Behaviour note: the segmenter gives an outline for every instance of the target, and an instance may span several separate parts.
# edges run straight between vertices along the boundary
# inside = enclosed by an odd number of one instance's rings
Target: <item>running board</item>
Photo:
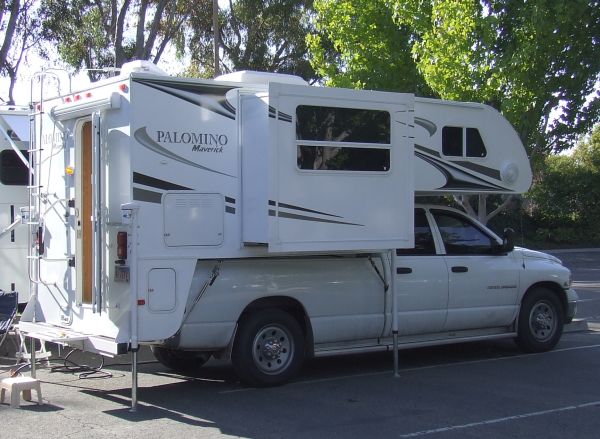
[[[32,338],[47,342],[55,343],[63,346],[67,346],[84,351],[90,352],[112,357],[116,355],[125,354],[128,350],[128,343],[118,343],[113,339],[106,337],[90,334],[86,334],[74,331],[70,329],[42,322],[32,322],[20,321],[17,326],[18,330],[23,336]]]

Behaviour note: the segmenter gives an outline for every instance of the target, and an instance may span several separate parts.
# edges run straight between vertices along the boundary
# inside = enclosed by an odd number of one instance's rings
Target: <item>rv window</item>
[[[360,171],[364,171],[387,172],[390,168],[390,149],[366,148],[323,146],[318,146],[298,145],[298,168],[306,170]]]
[[[389,144],[391,139],[390,128],[390,115],[387,111],[347,108],[313,106],[301,105],[296,108],[296,138],[299,140],[364,143]]]
[[[459,127],[445,126],[442,131],[442,151],[445,156],[459,156],[459,157],[463,155],[463,128]]]
[[[0,151],[0,183],[5,185],[22,186],[26,186],[29,181],[29,176],[28,169],[20,159],[16,153],[16,152],[11,149]],[[29,153],[25,150],[22,150],[23,155],[27,158]]]
[[[466,157],[486,157],[487,153],[484,143],[479,132],[476,128],[466,128]]]

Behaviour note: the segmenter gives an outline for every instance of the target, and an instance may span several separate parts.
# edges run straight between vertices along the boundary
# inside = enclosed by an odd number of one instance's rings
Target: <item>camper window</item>
[[[10,149],[0,151],[0,183],[5,185],[20,186],[25,186],[28,184],[29,178],[27,166],[21,161],[16,152]],[[21,150],[22,154],[27,157],[29,153],[25,150]]]
[[[444,126],[442,132],[442,151],[445,156],[466,157],[476,158],[477,157],[486,157],[487,153],[484,143],[478,129],[474,128],[469,128],[449,126]]]
[[[386,172],[390,169],[391,128],[389,112],[379,110],[301,105],[297,107],[296,112],[297,166],[303,170],[357,171]]]

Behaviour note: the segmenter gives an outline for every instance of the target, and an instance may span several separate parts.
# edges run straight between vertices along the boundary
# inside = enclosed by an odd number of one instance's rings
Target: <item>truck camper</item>
[[[29,281],[27,273],[28,239],[28,232],[26,227],[20,226],[20,207],[28,207],[29,162],[27,157],[29,148],[29,107],[8,106],[0,106],[0,289],[7,291],[17,291],[20,306],[24,307],[29,297]]]
[[[531,184],[531,171],[522,145],[513,129],[500,114],[485,105],[416,98],[409,94],[313,87],[292,76],[244,72],[211,80],[168,77],[138,62],[116,77],[99,82],[83,91],[41,100],[34,105],[32,159],[36,187],[26,216],[37,239],[31,247],[32,298],[18,326],[26,335],[112,356],[132,351],[134,378],[137,347],[149,344],[158,360],[174,370],[191,371],[213,356],[230,358],[241,379],[254,386],[278,385],[294,377],[305,358],[507,337],[516,338],[527,351],[549,350],[560,340],[563,324],[574,317],[576,296],[570,285],[570,273],[555,257],[512,247],[510,233],[501,238],[458,211],[436,206],[414,206],[415,194],[464,193],[523,193]]]

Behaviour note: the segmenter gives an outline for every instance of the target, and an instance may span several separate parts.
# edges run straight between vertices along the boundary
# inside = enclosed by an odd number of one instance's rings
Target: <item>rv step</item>
[[[72,342],[88,340],[90,336],[85,334],[74,331],[69,329],[42,323],[25,322],[21,321],[18,325],[19,331],[26,336],[45,341],[61,344],[67,344]]]

